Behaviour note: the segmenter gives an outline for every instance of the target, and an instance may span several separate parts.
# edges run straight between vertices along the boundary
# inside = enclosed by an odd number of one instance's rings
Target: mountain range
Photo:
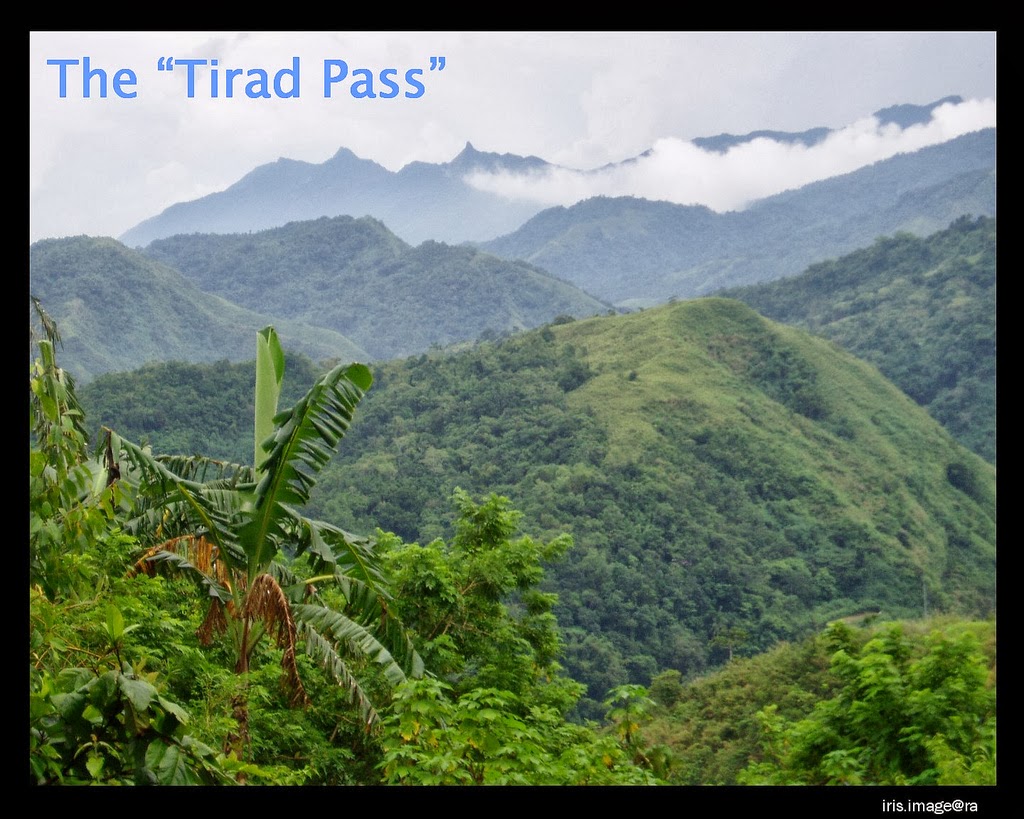
[[[133,227],[119,238],[130,247],[142,247],[156,239],[183,233],[233,233],[260,230],[302,220],[341,215],[377,217],[406,242],[414,244],[429,240],[453,243],[486,241],[513,232],[544,208],[535,202],[516,200],[476,188],[468,180],[473,173],[504,173],[514,175],[538,175],[565,169],[537,157],[481,152],[468,142],[462,152],[448,163],[412,162],[395,173],[342,147],[332,158],[320,164],[283,158],[256,168],[228,188],[193,201],[178,203]],[[759,131],[740,136],[726,134],[692,140],[697,147],[716,152],[765,136],[777,141],[814,145],[833,131],[822,127],[798,133]],[[963,101],[958,97],[948,97],[926,105],[901,105],[874,113],[880,124],[912,125],[927,121],[937,106]],[[636,161],[635,157],[582,174],[604,172]]]
[[[529,170],[548,166],[539,158],[478,152],[468,141],[463,151],[449,163],[437,164],[413,162],[395,173],[343,147],[328,161],[317,164],[283,158],[255,169],[226,190],[190,202],[178,203],[127,231],[120,240],[136,248],[175,234],[200,232],[231,233],[259,230],[323,216],[374,216],[406,241],[415,244],[428,240],[452,242],[483,240],[514,230],[541,208],[533,203],[517,202],[470,187],[463,178],[472,172],[500,169]]]
[[[739,299],[766,317],[826,337],[853,354],[878,366],[882,373],[927,410],[961,442],[994,464],[996,455],[996,227],[995,219],[960,217],[947,228],[923,239],[907,233],[878,238],[870,245],[838,259],[817,263],[799,275],[720,292],[716,295]]]
[[[808,266],[872,244],[878,236],[939,231],[964,214],[992,216],[995,211],[995,131],[987,129],[756,202],[744,211],[720,214],[709,209],[626,197],[588,199],[569,208],[548,208],[505,235],[477,245],[450,246],[431,239],[413,247],[376,217],[324,216],[277,227],[217,234],[217,212],[243,218],[247,207],[229,207],[216,196],[172,208],[159,219],[201,211],[205,233],[178,233],[133,251],[122,245],[111,265],[112,240],[63,239],[64,246],[42,242],[32,248],[30,263],[33,290],[68,331],[67,364],[86,378],[105,371],[130,368],[150,360],[238,360],[248,355],[248,328],[276,322],[304,341],[293,347],[318,360],[348,356],[380,360],[483,337],[496,337],[549,322],[559,315],[577,317],[639,307],[802,273]],[[419,179],[419,192],[435,203],[469,202],[452,193],[470,169],[532,172],[548,167],[540,158],[479,153],[471,147],[442,167],[417,162],[395,175],[342,150],[334,163],[304,168],[285,160],[255,170],[222,195],[258,203],[266,215],[290,204],[312,211],[325,207],[335,189],[368,204],[378,200],[409,216],[407,180]],[[926,121],[934,107],[952,98],[924,106],[897,106],[876,113],[880,120],[906,126]],[[796,134],[769,133],[773,139],[811,145],[831,133],[820,127]],[[700,142],[705,150],[723,150],[769,131],[742,136],[721,135]],[[103,318],[127,309],[115,303],[126,294],[119,277],[129,283],[135,307],[114,324]],[[236,319],[227,306],[210,310],[201,293],[219,297],[244,311]],[[989,457],[987,430],[971,445]],[[444,208],[425,209],[445,223]],[[204,331],[181,332],[190,322]],[[163,263],[156,274],[148,267],[154,260]],[[70,268],[91,272],[83,279]]]
[[[64,362],[79,378],[94,377],[84,399],[91,423],[107,423],[132,438],[224,446],[201,454],[237,459],[251,448],[245,428],[250,367],[252,343],[256,327],[273,322],[289,347],[315,358],[374,358],[374,383],[338,456],[325,468],[310,507],[314,514],[355,532],[379,528],[422,543],[449,534],[453,489],[508,494],[540,537],[570,532],[578,545],[553,573],[570,672],[590,686],[593,708],[611,685],[648,682],[660,668],[690,674],[814,630],[833,618],[870,610],[901,617],[942,609],[985,616],[993,609],[995,562],[994,468],[959,443],[913,401],[956,393],[973,362],[986,399],[995,338],[986,306],[994,300],[995,131],[988,129],[758,202],[737,215],[631,198],[599,198],[517,219],[498,240],[456,246],[428,238],[414,245],[378,216],[325,215],[216,233],[223,214],[277,216],[328,199],[316,167],[283,160],[255,171],[227,192],[173,209],[179,227],[207,207],[201,226],[146,240],[143,248],[91,237],[38,242],[30,250],[32,288],[65,334]],[[419,178],[417,209],[396,194],[394,217],[452,219],[438,184],[447,185],[454,207],[507,218],[494,199],[464,200],[456,162],[410,166],[401,184]],[[343,150],[335,159],[333,188],[355,196],[358,179],[368,180],[360,202],[389,198],[370,181],[391,178]],[[805,329],[779,325],[738,300],[713,297],[652,305],[798,273],[806,277],[774,289],[731,292]],[[537,158],[482,155],[467,145],[464,167],[543,167]],[[222,436],[194,438],[198,407],[224,425]],[[869,340],[899,387],[869,363],[872,347],[839,347]],[[126,374],[99,373],[172,358],[216,364],[157,363]],[[924,243],[898,232],[927,233],[951,224],[948,234]],[[806,144],[823,136],[816,129],[791,138]],[[912,107],[892,109],[893,118],[922,115]],[[302,357],[298,370],[308,377],[318,366]],[[832,262],[848,243],[856,252]]]
[[[876,237],[906,230],[922,237],[941,229],[961,215],[995,216],[995,129],[986,129],[908,154],[901,154],[853,172],[814,183],[758,201],[745,210],[721,214],[702,206],[687,206],[630,197],[588,199],[569,207],[554,207],[541,212],[511,234],[482,243],[480,247],[502,257],[524,259],[574,283],[593,294],[621,306],[648,306],[671,299],[704,295],[724,287],[746,285],[800,273],[810,264],[839,256],[871,243]]]
[[[82,236],[38,241],[29,248],[30,290],[57,323],[63,340],[63,365],[82,383],[105,371],[133,369],[152,361],[174,360],[200,362],[251,358],[256,331],[273,322],[288,348],[320,360],[331,358],[366,360],[367,352],[340,333],[254,312],[200,290],[177,271],[145,257],[113,239]]]
[[[153,361],[240,361],[251,356],[256,330],[274,323],[286,347],[315,359],[377,360],[406,355],[483,336],[501,336],[548,322],[560,314],[580,317],[608,311],[610,306],[526,263],[506,261],[471,247],[454,247],[428,241],[413,249],[372,218],[326,217],[251,234],[178,236],[154,243],[144,254],[109,238],[77,237],[39,241],[30,247],[30,291],[61,327],[64,343],[63,365],[84,382],[103,372],[131,369]]]
[[[177,269],[202,290],[229,299],[252,310],[271,311],[280,316],[345,333],[377,360],[420,353],[432,346],[445,346],[484,335],[501,335],[544,324],[560,314],[580,317],[608,311],[611,306],[525,262],[502,259],[469,246],[451,246],[430,240],[412,248],[376,219],[341,216],[294,223],[250,234],[176,236],[152,242],[142,253]]]

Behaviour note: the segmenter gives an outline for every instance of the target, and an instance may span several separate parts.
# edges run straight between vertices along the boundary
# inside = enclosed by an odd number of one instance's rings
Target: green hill
[[[816,264],[799,276],[721,292],[717,295],[739,299],[769,318],[805,329],[831,340],[873,365],[926,409],[960,441],[991,462],[995,461],[996,375],[996,228],[994,218],[960,218],[947,229],[923,239],[904,233],[878,239],[870,246],[838,259]]]
[[[340,452],[322,475],[311,505],[313,513],[353,531],[387,530],[420,542],[451,534],[451,494],[458,485],[475,495],[493,491],[507,495],[525,514],[525,531],[543,537],[569,531],[577,544],[551,576],[567,646],[565,665],[599,700],[612,685],[648,682],[662,668],[692,674],[819,629],[829,620],[870,609],[891,617],[919,616],[926,610],[987,615],[994,607],[994,469],[962,446],[872,366],[803,331],[770,322],[737,301],[702,298],[628,315],[562,323],[455,354],[424,355],[374,366],[375,381]],[[88,417],[135,437],[140,431],[123,425],[116,401],[99,407],[87,390],[82,394]]]
[[[82,383],[104,372],[130,370],[149,362],[177,360],[191,362],[237,361],[252,358],[255,332],[273,321],[288,347],[318,360],[333,358],[365,360],[366,352],[340,333],[303,326],[302,322],[269,318],[202,292],[176,271],[127,248],[111,238],[80,237],[44,240],[30,246],[30,291],[57,322],[64,342],[62,364]]]
[[[581,316],[605,312],[610,306],[524,262],[508,262],[470,247],[455,247],[429,241],[414,248],[401,241],[383,223],[368,217],[357,219],[346,216],[294,223],[256,233],[224,235],[202,234],[181,235],[153,242],[143,252],[181,271],[201,289],[251,309],[340,331],[364,347],[374,360],[421,353],[434,345],[443,346],[485,335],[500,335],[543,324],[562,314]]]

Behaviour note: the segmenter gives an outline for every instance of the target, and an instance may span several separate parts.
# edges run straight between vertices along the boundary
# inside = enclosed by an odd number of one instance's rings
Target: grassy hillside
[[[963,219],[924,239],[904,233],[876,240],[871,246],[837,259],[814,265],[801,275],[759,285],[723,291],[718,295],[739,299],[767,317],[808,330],[833,341],[858,356],[875,364],[884,374],[925,408],[964,444],[993,463],[995,459],[996,323],[996,230],[994,218]]]
[[[287,345],[318,360],[330,358],[366,359],[365,351],[340,333],[305,326],[299,321],[273,319],[203,293],[177,271],[145,257],[111,238],[80,237],[39,241],[30,247],[30,293],[40,299],[45,310],[58,322],[65,346],[61,363],[82,383],[104,372],[129,370],[153,361],[215,362],[244,360],[253,356],[255,332],[273,322]]]
[[[543,537],[569,531],[577,543],[564,564],[554,568],[552,586],[561,596],[556,612],[567,637],[566,666],[599,700],[608,688],[628,681],[646,684],[662,668],[691,674],[819,629],[827,620],[870,609],[891,617],[920,616],[926,609],[988,614],[994,606],[994,472],[870,365],[803,331],[772,323],[737,301],[703,298],[633,314],[562,323],[453,355],[424,355],[374,366],[375,382],[338,454],[322,476],[312,503],[314,513],[353,531],[390,530],[411,541],[451,535],[451,494],[458,485],[476,496],[492,491],[507,495],[525,514],[525,531]],[[88,416],[135,436],[119,422],[117,405],[94,405],[85,391]]]

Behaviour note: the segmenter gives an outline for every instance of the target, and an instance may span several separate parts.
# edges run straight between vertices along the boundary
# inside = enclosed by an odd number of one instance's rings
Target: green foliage
[[[282,677],[296,706],[308,700],[296,660],[300,641],[349,692],[368,726],[378,719],[371,698],[347,661],[349,655],[370,658],[392,686],[422,672],[422,665],[399,624],[388,614],[386,586],[369,543],[329,524],[304,517],[295,510],[306,503],[315,480],[349,427],[355,407],[373,379],[364,364],[338,365],[319,378],[307,393],[290,409],[274,415],[285,361],[276,335],[270,327],[258,336],[261,353],[257,377],[256,436],[261,457],[259,470],[184,458],[157,460],[147,450],[108,433],[109,446],[125,465],[123,480],[137,488],[134,530],[153,544],[138,566],[148,574],[160,569],[193,577],[210,604],[199,634],[204,643],[225,635],[233,649],[233,670],[246,678],[265,636],[280,649]],[[233,704],[237,728],[225,743],[239,760],[248,749],[250,728],[247,691],[237,692]],[[308,553],[313,577],[301,577],[278,560],[280,555]],[[317,590],[317,585],[337,585],[338,597]]]
[[[992,622],[934,621],[906,622],[900,627],[874,625],[871,616],[864,616],[833,625],[819,635],[794,644],[783,644],[755,657],[736,659],[725,668],[682,684],[671,708],[654,709],[642,729],[647,753],[661,745],[669,750],[673,764],[665,778],[673,784],[692,785],[752,783],[897,782],[896,776],[871,778],[863,768],[864,760],[901,759],[919,765],[923,746],[933,771],[922,782],[975,784],[991,782],[994,774],[994,713],[991,687],[994,683],[994,627]],[[965,698],[955,702],[947,692],[960,690]],[[971,725],[972,739],[963,736],[962,725]],[[922,730],[901,730],[916,722]],[[928,680],[922,674],[925,668],[932,669]],[[817,778],[807,768],[815,765]],[[932,655],[945,642],[950,645]]]
[[[800,644],[782,644],[754,657],[737,658],[722,669],[680,684],[672,707],[654,711],[644,729],[645,742],[653,746],[661,745],[670,749],[673,759],[671,773],[667,778],[672,784],[693,785],[735,784],[737,775],[758,751],[763,733],[756,712],[774,703],[785,715],[801,715],[829,686],[827,658],[812,639]]]
[[[30,370],[29,547],[30,583],[39,585],[51,599],[79,587],[88,588],[96,580],[99,569],[92,557],[94,544],[114,535],[116,527],[113,520],[119,496],[117,489],[110,487],[108,468],[89,456],[84,414],[77,398],[73,378],[56,362],[56,347],[61,343],[55,325],[34,298],[32,306],[39,321],[38,330],[44,337],[36,338],[38,354]]]
[[[676,669],[668,669],[655,676],[652,680],[650,688],[650,696],[657,704],[665,708],[671,708],[681,698],[683,690],[681,673]]]
[[[557,661],[561,648],[552,608],[557,595],[538,591],[546,564],[561,558],[572,542],[565,536],[543,543],[515,535],[521,518],[506,498],[492,495],[479,505],[465,492],[458,489],[453,496],[459,515],[451,542],[436,540],[425,547],[402,543],[396,536],[382,537],[386,565],[393,583],[394,605],[406,623],[417,632],[420,650],[435,677],[406,683],[398,689],[381,737],[384,753],[381,767],[388,782],[406,784],[587,784],[648,782],[651,778],[632,762],[633,749],[596,734],[591,728],[567,723],[564,718],[582,692],[582,686],[562,676]]]
[[[604,703],[607,709],[607,719],[615,724],[620,741],[627,749],[633,750],[641,746],[640,723],[646,717],[654,703],[647,695],[647,691],[643,686],[627,684],[613,688],[609,693]]]
[[[231,463],[250,463],[253,458],[253,430],[255,383],[255,368],[252,362],[235,364],[224,361],[208,364],[152,363],[130,373],[108,373],[99,376],[78,392],[90,422],[92,436],[104,426],[118,430],[128,439],[149,444],[157,452],[204,456]],[[289,407],[301,398],[305,390],[324,370],[302,355],[285,352],[285,367],[290,377],[283,382],[280,401]]]
[[[561,559],[572,543],[568,536],[557,537],[545,544],[526,537],[514,538],[522,514],[512,509],[507,498],[492,495],[479,505],[463,490],[455,490],[454,501],[459,513],[455,535],[449,545],[438,539],[425,546],[403,543],[394,536],[380,538],[393,593],[393,607],[398,615],[418,636],[418,647],[427,667],[461,692],[471,688],[489,688],[507,692],[532,703],[553,706],[560,712],[569,710],[579,693],[578,686],[559,676],[561,645],[552,609],[558,596],[536,589],[543,579],[545,564]]]
[[[173,697],[163,695],[158,672],[144,672],[145,659],[129,658],[128,636],[143,629],[142,623],[127,623],[120,604],[110,593],[110,577],[124,572],[125,561],[138,542],[119,532],[120,503],[124,500],[117,484],[118,466],[107,450],[104,464],[88,457],[84,418],[70,377],[56,364],[55,347],[60,342],[56,327],[37,301],[32,303],[44,337],[36,338],[39,356],[30,369],[30,721],[30,770],[34,783],[136,783],[189,784],[223,782],[228,777],[222,759],[185,729],[189,714]]]
[[[819,701],[807,718],[790,722],[779,716],[772,705],[760,713],[764,726],[763,760],[751,765],[737,778],[741,783],[802,784],[994,784],[995,694],[988,682],[987,662],[974,633],[963,629],[934,630],[927,638],[922,655],[917,653],[899,625],[890,625],[861,646],[852,645],[848,627],[838,622],[825,633],[824,641],[835,649],[830,665],[840,684],[834,697]]]
[[[121,611],[114,604],[90,605],[93,614],[75,611],[76,626],[63,622],[72,609],[68,604],[52,602],[36,591],[30,594],[30,694],[29,703],[30,763],[34,784],[230,784],[229,763],[185,729],[191,718],[182,706],[160,691],[162,684],[156,672],[144,672],[140,663],[133,664],[124,657],[126,636],[140,627],[140,623],[125,624]]]
[[[368,372],[355,366],[331,369],[289,410],[278,414],[261,450],[266,453],[262,471],[185,456],[159,458],[111,433],[103,450],[123,508],[113,508],[103,537],[84,542],[81,554],[97,569],[71,599],[49,600],[38,587],[31,595],[30,761],[33,779],[39,783],[276,784],[344,784],[418,781],[589,784],[653,782],[612,738],[565,720],[582,687],[559,673],[560,642],[552,610],[557,595],[540,591],[545,564],[562,558],[572,541],[566,535],[543,542],[516,535],[521,516],[499,495],[477,504],[463,491],[454,493],[459,520],[450,545],[438,540],[424,549],[382,534],[382,564],[366,542],[335,527],[299,516],[317,473],[345,432],[355,404],[369,385]],[[417,683],[398,663],[423,668],[398,621],[407,616],[427,637],[417,639],[450,683]],[[393,715],[381,725],[374,710],[352,711],[348,697],[380,704],[400,684]],[[264,391],[275,394],[280,386],[279,349],[272,333],[263,336],[275,373]],[[422,711],[424,698],[434,700],[419,736],[407,731],[408,712]],[[84,419],[77,410],[76,458],[84,443]],[[148,548],[127,577],[124,569],[140,550],[139,537]],[[192,593],[186,578],[196,580],[202,595]],[[127,521],[134,536],[117,531]],[[78,406],[69,387],[67,407]],[[230,639],[210,642],[222,630]]]
[[[394,784],[442,785],[464,784],[545,785],[654,784],[653,776],[631,763],[626,754],[610,738],[597,736],[591,729],[565,722],[555,709],[542,705],[528,705],[510,692],[476,687],[453,699],[450,687],[432,678],[405,683],[397,692],[392,716],[385,722],[383,769],[386,782]]]
[[[419,546],[425,566],[436,565],[438,589],[451,582],[432,542],[450,534],[459,514],[446,500],[460,486],[477,498],[493,492],[512,498],[542,540],[571,532],[575,545],[535,590],[556,593],[566,671],[589,688],[578,709],[587,719],[601,719],[606,691],[624,683],[646,685],[662,670],[674,669],[688,677],[792,639],[814,632],[834,618],[881,607],[889,617],[948,611],[987,615],[994,601],[994,470],[963,449],[872,368],[801,332],[773,324],[733,300],[701,299],[630,315],[575,321],[452,354],[426,355],[380,365],[343,448],[321,472],[307,510],[352,532],[380,528]],[[196,412],[228,415],[207,390]],[[155,447],[183,426],[151,432]],[[171,393],[161,392],[161,407],[186,406]],[[125,376],[121,389],[141,398],[142,389]],[[239,437],[222,450],[245,451],[250,442]]]

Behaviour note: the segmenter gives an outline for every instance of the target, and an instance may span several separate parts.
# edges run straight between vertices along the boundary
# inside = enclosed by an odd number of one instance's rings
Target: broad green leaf
[[[82,718],[94,725],[99,725],[103,723],[104,719],[103,713],[94,705],[90,704],[85,707],[82,713]]]
[[[142,712],[149,708],[150,704],[157,692],[153,685],[143,680],[133,679],[121,674],[118,680],[120,690],[130,701],[136,712]]]
[[[268,326],[257,334],[254,438],[255,436],[254,465],[259,474],[268,456],[262,444],[274,433],[274,422],[284,374],[285,360],[277,334],[273,327]]]
[[[105,757],[95,753],[90,753],[86,761],[86,767],[92,777],[97,780],[101,777],[105,762]]]
[[[124,634],[124,622],[123,615],[117,607],[112,604],[107,607],[106,626],[107,635],[113,643],[119,641]]]
[[[176,745],[169,745],[162,740],[157,739],[148,746],[145,757],[146,765],[154,774],[158,784],[167,785],[191,785],[199,783],[188,766],[188,756]]]
[[[190,719],[190,715],[186,710],[177,704],[163,697],[158,695],[157,700],[164,710],[171,714],[182,724],[186,724]]]
[[[317,474],[323,467],[344,431],[348,429],[353,413],[363,394],[360,384],[368,385],[372,378],[364,365],[339,365],[321,377],[295,407],[276,416],[277,430],[268,442],[269,448],[255,495],[256,515],[240,529],[239,536],[248,557],[250,577],[254,577],[264,570],[278,550],[278,543],[286,534],[285,526],[291,516],[285,508],[285,504],[304,505],[308,500]],[[326,438],[323,430],[330,430]]]

